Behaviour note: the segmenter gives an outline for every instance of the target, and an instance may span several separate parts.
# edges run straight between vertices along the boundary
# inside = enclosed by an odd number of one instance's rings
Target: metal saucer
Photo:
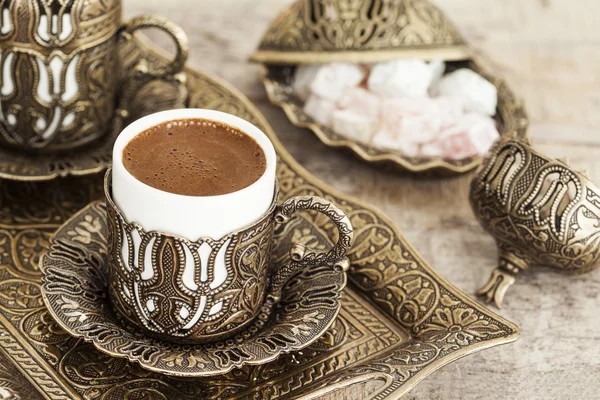
[[[107,244],[108,222],[104,203],[96,201],[89,205],[64,224],[55,234],[49,250],[40,261],[43,300],[58,324],[71,335],[92,343],[99,350],[112,356],[139,363],[145,369],[169,375],[189,377],[200,377],[220,375],[245,365],[260,365],[274,360],[283,354],[301,350],[319,339],[333,323],[339,313],[341,293],[346,285],[346,274],[327,265],[310,268],[291,279],[284,290],[281,302],[275,305],[267,301],[255,321],[239,334],[221,341],[202,345],[187,345],[156,340],[123,326],[112,311],[107,294]],[[287,260],[287,253],[293,236],[297,231],[312,227],[311,223],[303,218],[298,218],[291,228],[279,230],[275,235],[274,265],[283,265]],[[318,240],[318,245],[329,246],[326,238],[317,230],[312,230],[311,240]]]

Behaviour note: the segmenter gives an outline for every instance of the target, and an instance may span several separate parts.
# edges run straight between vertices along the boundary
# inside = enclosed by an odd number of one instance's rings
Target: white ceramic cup
[[[139,119],[125,128],[116,141],[113,152],[112,185],[112,195],[114,201],[126,219],[130,222],[139,224],[147,231],[158,231],[187,238],[193,241],[203,237],[218,240],[230,233],[241,229],[256,221],[267,212],[273,201],[276,179],[276,155],[273,145],[265,134],[254,125],[238,117],[222,112],[203,109],[178,109],[155,113]],[[251,185],[238,191],[218,196],[188,196],[166,192],[148,185],[134,177],[123,165],[123,150],[134,137],[152,127],[170,121],[180,121],[185,119],[203,119],[220,123],[239,129],[257,142],[264,152],[266,159],[266,169],[262,176]]]

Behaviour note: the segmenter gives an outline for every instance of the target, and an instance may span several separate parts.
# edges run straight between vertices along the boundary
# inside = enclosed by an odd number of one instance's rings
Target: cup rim
[[[148,230],[140,223],[131,221],[125,216],[112,197],[112,167],[106,171],[103,187],[106,202],[119,216],[127,225],[130,225],[142,230],[146,233],[152,233],[181,241],[196,242],[207,239],[207,237],[201,237],[196,240],[191,239],[185,236],[158,230]],[[216,241],[243,232],[252,228],[261,223],[273,215],[278,204],[279,194],[280,189],[278,180],[275,179],[273,197],[269,208],[260,216],[255,220],[229,233]]]
[[[150,114],[136,120],[125,127],[118,136],[113,146],[113,166],[110,170],[114,170],[115,166],[119,169],[119,173],[130,183],[134,185],[143,185],[146,189],[154,190],[176,198],[195,198],[210,201],[217,201],[228,196],[241,196],[250,191],[256,186],[261,185],[269,178],[271,169],[276,174],[277,156],[273,144],[267,135],[258,127],[246,120],[231,114],[215,110],[194,108],[166,110]],[[230,126],[240,131],[256,141],[265,154],[266,164],[265,170],[259,178],[251,184],[241,189],[228,193],[217,195],[200,196],[177,194],[153,187],[138,179],[129,172],[122,162],[122,152],[131,140],[146,130],[156,125],[171,121],[183,120],[181,119],[202,119]]]

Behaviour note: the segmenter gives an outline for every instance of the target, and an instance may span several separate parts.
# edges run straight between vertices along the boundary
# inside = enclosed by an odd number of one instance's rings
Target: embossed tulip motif
[[[55,56],[48,62],[42,57],[7,51],[0,56],[2,72],[1,100],[14,99],[18,101],[7,107],[0,107],[0,119],[4,124],[5,129],[12,141],[17,142],[23,136],[23,132],[29,131],[28,127],[32,126],[35,135],[25,139],[29,141],[40,143],[51,141],[59,130],[71,128],[76,119],[76,110],[68,110],[79,91],[77,80],[77,68],[80,58],[80,54],[65,60],[59,55]],[[34,102],[27,99],[30,92],[36,93],[38,101]],[[13,68],[21,79],[18,83],[12,73]]]
[[[117,23],[120,19],[121,10],[119,1],[43,0],[23,0],[7,1],[0,1],[0,81],[0,144],[32,150],[50,148],[58,150],[84,144],[97,138],[103,134],[113,116],[117,90],[113,77],[117,74],[115,56]]]
[[[514,283],[517,273],[532,266],[547,266],[566,271],[580,273],[593,269],[600,256],[600,190],[582,173],[572,170],[565,161],[551,159],[535,151],[527,142],[510,137],[500,141],[493,149],[480,168],[471,185],[470,201],[475,214],[485,229],[495,237],[499,251],[499,262],[489,281],[478,293],[486,298],[487,302],[493,301],[501,307],[505,291]]]
[[[74,32],[71,12],[74,4],[74,0],[40,0],[38,6],[40,11],[37,23],[36,36],[36,40],[42,44],[46,45],[57,46],[63,44],[70,39]]]
[[[255,301],[246,301],[245,297],[265,296],[265,288],[256,284],[256,279],[238,276],[224,259],[233,257],[241,266],[239,274],[252,275],[251,269],[261,270],[270,261],[266,258],[248,263],[247,257],[261,258],[256,251],[252,251],[253,246],[265,241],[266,234],[258,235],[258,242],[249,244],[236,253],[241,238],[235,234],[226,236],[220,240],[202,239],[192,242],[182,238],[169,237],[152,232],[147,233],[139,227],[128,225],[119,220],[121,234],[114,255],[121,274],[131,277],[122,281],[122,287],[118,288],[120,303],[116,308],[133,310],[135,320],[141,321],[146,328],[158,334],[166,334],[183,338],[199,334],[198,328],[202,325],[202,334],[211,335],[224,323],[233,329],[246,323],[254,310],[247,307]],[[238,279],[246,283],[240,290],[231,290]],[[207,324],[196,325],[199,321]]]
[[[13,31],[14,24],[13,23],[12,17],[9,11],[8,5],[9,1],[4,0],[0,2],[0,20],[1,24],[0,29],[0,35],[5,36],[9,34]]]

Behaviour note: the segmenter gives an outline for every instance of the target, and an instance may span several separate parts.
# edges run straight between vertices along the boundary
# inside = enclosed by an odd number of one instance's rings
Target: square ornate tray
[[[0,361],[0,389],[27,399],[42,397],[57,399],[78,398],[112,400],[151,398],[157,399],[240,398],[312,398],[356,384],[373,382],[378,385],[372,397],[376,399],[398,398],[427,376],[448,363],[476,351],[516,340],[519,334],[516,326],[493,313],[458,290],[427,265],[386,217],[376,210],[328,187],[305,171],[284,149],[265,119],[249,101],[228,84],[188,68],[188,106],[217,109],[238,115],[260,126],[271,138],[279,155],[278,175],[283,196],[316,194],[338,202],[350,217],[355,228],[355,246],[349,255],[352,265],[340,315],[332,327],[318,342],[302,352],[285,356],[269,364],[242,368],[222,376],[204,379],[176,379],[145,371],[136,365],[100,353],[90,345],[69,336],[56,325],[42,303],[40,292],[40,274],[37,264],[53,233],[67,218],[90,201],[101,197],[102,174],[81,178],[69,178],[42,183],[0,181],[0,348],[5,358]],[[133,118],[158,108],[173,107],[168,95],[172,82],[154,81],[142,89],[130,111]],[[127,62],[131,66],[145,50],[160,58],[148,45],[140,42],[127,49]],[[309,214],[314,229],[330,233],[334,230],[324,219]],[[309,231],[301,233],[311,240]]]

